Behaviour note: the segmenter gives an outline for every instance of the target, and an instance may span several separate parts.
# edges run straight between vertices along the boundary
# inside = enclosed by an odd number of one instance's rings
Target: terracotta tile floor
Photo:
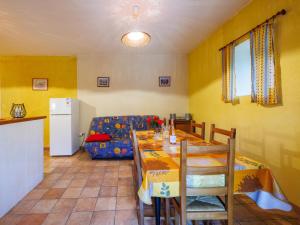
[[[97,160],[91,160],[85,152],[79,152],[75,155],[71,157],[54,157],[50,158],[47,150],[45,153],[45,177],[43,181],[11,210],[11,211],[0,220],[0,225],[90,225],[137,225],[132,176],[131,167],[132,161],[126,160],[119,161]],[[272,225],[279,225],[300,224],[300,215],[299,211],[294,211],[286,213],[276,210],[263,210],[258,207],[247,197],[241,195],[235,197],[235,217],[237,225],[259,225],[263,224]],[[155,224],[153,220],[146,219],[146,225]],[[213,222],[213,224],[221,224],[218,222]]]

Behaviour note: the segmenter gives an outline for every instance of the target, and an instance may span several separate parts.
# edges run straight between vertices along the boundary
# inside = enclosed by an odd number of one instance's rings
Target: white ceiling
[[[125,53],[129,52],[156,53],[187,53],[218,27],[244,7],[251,0],[0,0],[0,55],[69,55],[116,52]],[[151,43],[146,47],[138,49],[131,49],[122,45],[120,39],[123,34],[133,30],[140,30],[149,33],[152,37]],[[140,16],[136,21],[132,16],[132,6],[136,4],[140,5]]]

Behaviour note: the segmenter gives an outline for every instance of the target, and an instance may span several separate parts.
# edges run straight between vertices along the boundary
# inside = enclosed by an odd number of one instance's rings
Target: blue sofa
[[[100,117],[96,117],[92,119],[88,135],[105,133],[111,135],[111,141],[105,142],[86,142],[84,146],[86,151],[87,151],[92,159],[119,159],[123,158],[132,159],[133,155],[132,143],[130,137],[130,124],[132,124],[134,130],[147,130],[147,121],[146,121],[148,117],[153,117],[153,115],[145,115],[143,116],[118,116]]]

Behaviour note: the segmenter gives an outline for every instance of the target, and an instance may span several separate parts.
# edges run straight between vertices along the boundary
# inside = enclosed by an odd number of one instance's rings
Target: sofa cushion
[[[93,134],[86,138],[85,142],[101,142],[110,141],[111,139],[110,135],[106,134]]]
[[[220,211],[225,211],[225,208],[221,200],[216,196],[187,196],[186,203],[186,208],[188,212],[199,211],[199,212],[204,211],[209,212],[209,211],[213,212]],[[176,202],[180,202],[180,198],[176,198]]]
[[[91,135],[99,133],[105,133],[109,134],[112,138],[129,138],[130,125],[131,126],[132,124],[133,129],[138,130],[147,130],[147,118],[152,116],[144,115],[146,116],[121,116],[99,117],[95,117],[92,121],[90,127],[89,135]]]
[[[132,149],[132,143],[130,139],[123,139],[115,138],[110,141],[106,142],[93,142],[85,143],[85,148],[93,159],[112,158],[132,158],[133,154]]]

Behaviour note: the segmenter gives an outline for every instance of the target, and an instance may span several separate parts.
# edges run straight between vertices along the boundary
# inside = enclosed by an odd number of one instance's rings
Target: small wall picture
[[[110,83],[110,78],[108,77],[98,77],[97,80],[97,87],[109,87]]]
[[[171,85],[171,76],[159,76],[159,87],[170,87]]]
[[[32,90],[39,91],[47,91],[48,89],[48,79],[46,78],[32,78]]]

